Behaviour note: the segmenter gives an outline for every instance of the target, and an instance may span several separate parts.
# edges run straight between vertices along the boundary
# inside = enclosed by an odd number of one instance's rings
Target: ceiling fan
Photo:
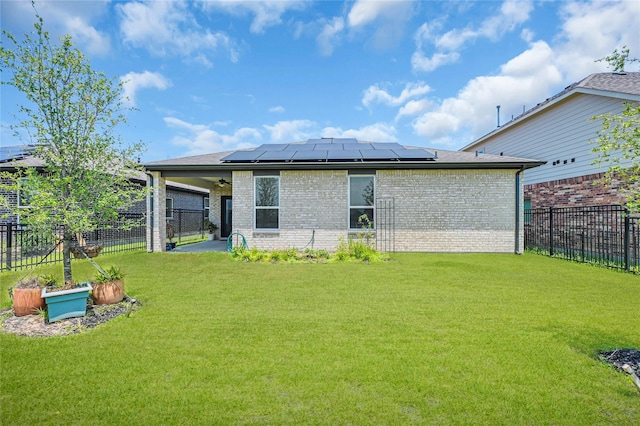
[[[227,181],[224,179],[219,179],[218,186],[220,187],[224,187],[226,185],[231,185],[231,182]]]

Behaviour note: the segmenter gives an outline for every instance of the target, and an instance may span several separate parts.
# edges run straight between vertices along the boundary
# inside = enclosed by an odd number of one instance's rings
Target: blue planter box
[[[92,288],[89,283],[81,283],[78,288],[68,290],[53,292],[48,292],[47,288],[42,289],[42,298],[44,298],[47,305],[48,311],[49,322],[53,322],[68,318],[80,317],[85,315],[88,295]]]

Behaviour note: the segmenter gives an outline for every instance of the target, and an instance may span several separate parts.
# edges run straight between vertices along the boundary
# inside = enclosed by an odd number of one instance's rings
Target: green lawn
[[[225,253],[182,254],[137,252],[97,257],[102,266],[120,265],[126,272],[127,292],[144,304],[128,318],[122,317],[80,335],[32,339],[0,333],[1,375],[1,425],[88,424],[331,424],[595,424],[636,425],[640,423],[640,394],[629,378],[597,360],[598,351],[620,347],[640,347],[640,277],[536,255],[478,255],[394,254],[390,262],[374,264],[259,264],[231,261]],[[1,274],[0,306],[9,306],[6,289],[21,273]],[[73,261],[80,281],[95,275],[87,261]]]

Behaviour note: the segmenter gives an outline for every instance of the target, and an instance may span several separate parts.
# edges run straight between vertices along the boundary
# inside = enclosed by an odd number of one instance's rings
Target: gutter
[[[223,163],[203,165],[145,165],[146,170],[161,171],[165,177],[176,177],[203,176],[202,172],[208,172],[216,176],[218,172],[227,171],[276,170],[336,170],[359,169],[422,169],[426,170],[445,169],[526,169],[536,167],[547,163],[543,161],[530,160],[532,161],[518,161],[454,162],[445,163],[429,162],[418,163],[412,162],[318,162],[311,163],[303,162],[287,163],[277,162],[271,163],[267,162],[249,163]]]

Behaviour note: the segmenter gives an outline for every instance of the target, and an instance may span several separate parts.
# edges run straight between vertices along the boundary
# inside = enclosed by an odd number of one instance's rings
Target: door
[[[231,234],[232,230],[232,196],[221,196],[221,238],[226,238]]]

